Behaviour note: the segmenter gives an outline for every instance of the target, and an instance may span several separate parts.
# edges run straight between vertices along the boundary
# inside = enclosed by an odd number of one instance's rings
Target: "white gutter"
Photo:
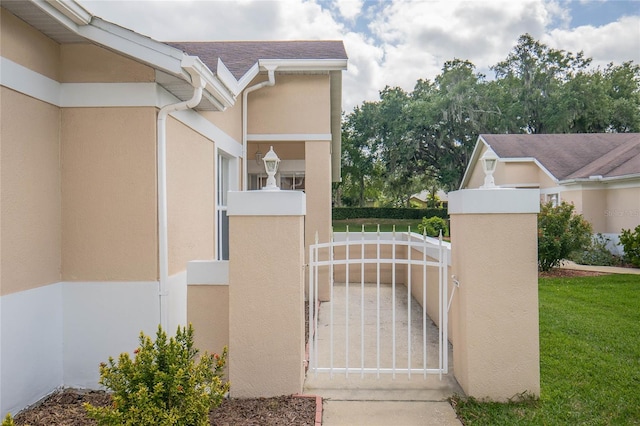
[[[160,323],[164,330],[167,331],[168,323],[168,278],[169,274],[168,265],[168,249],[167,174],[166,147],[166,120],[168,115],[173,112],[181,110],[191,109],[195,107],[200,103],[206,82],[199,73],[195,72],[192,75],[192,83],[194,90],[192,98],[186,101],[167,105],[161,108],[158,114],[157,123],[157,174],[158,200],[158,227],[159,261],[159,293],[160,315]]]
[[[242,185],[243,191],[247,191],[248,187],[247,153],[247,102],[248,94],[267,86],[275,86],[275,71],[278,66],[267,66],[268,76],[268,81],[262,82],[250,87],[243,91],[242,114],[242,154],[243,160],[242,164],[243,170],[243,183]]]

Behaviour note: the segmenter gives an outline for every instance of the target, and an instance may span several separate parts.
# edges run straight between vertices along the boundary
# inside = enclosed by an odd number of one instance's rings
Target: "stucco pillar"
[[[229,377],[231,384],[231,396],[239,398],[268,397],[302,392],[304,376],[304,268],[304,218],[306,207],[305,193],[295,191],[248,191],[250,192],[229,192],[227,213],[230,220],[229,265]]]
[[[454,369],[454,374],[466,394],[472,397],[503,401],[523,392],[540,395],[537,263],[537,214],[539,210],[539,191],[524,189],[471,189],[449,193],[449,212],[451,221],[452,271],[459,283],[451,316]]]
[[[331,141],[306,141],[305,146],[305,192],[307,196],[308,213],[306,217],[305,243],[307,247],[315,242],[315,236],[317,231],[319,242],[328,242],[330,238],[332,217],[331,182]],[[328,301],[330,292],[328,271],[320,270],[318,280],[318,298],[322,301]],[[320,257],[327,256],[327,252],[319,252]]]

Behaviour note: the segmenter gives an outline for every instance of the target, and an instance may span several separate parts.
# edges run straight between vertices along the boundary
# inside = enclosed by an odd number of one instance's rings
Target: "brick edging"
[[[293,397],[302,398],[315,398],[316,404],[315,421],[314,425],[317,426],[321,426],[322,424],[323,406],[323,400],[321,396],[314,395],[294,394]]]

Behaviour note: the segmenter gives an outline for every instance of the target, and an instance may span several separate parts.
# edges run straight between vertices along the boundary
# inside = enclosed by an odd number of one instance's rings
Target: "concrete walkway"
[[[449,356],[449,374],[440,377],[436,374],[413,374],[409,378],[407,373],[382,374],[336,373],[308,373],[304,389],[305,393],[324,397],[322,425],[397,425],[401,426],[424,425],[461,425],[447,399],[455,393],[464,394],[452,374],[453,365],[451,345],[447,345]],[[333,362],[334,367],[344,367],[347,360],[347,332],[349,336],[348,366],[362,366],[360,354],[363,341],[365,346],[365,367],[376,366],[377,324],[374,316],[366,316],[363,340],[360,330],[362,309],[360,305],[364,297],[364,313],[375,313],[377,309],[376,287],[367,284],[363,294],[360,284],[349,286],[349,311],[347,328],[346,289],[344,285],[335,285],[333,302],[326,302],[321,305],[318,320],[319,359],[323,366],[330,366],[330,340],[329,323],[332,309],[334,317],[333,344],[334,351]],[[413,299],[411,315],[408,315],[406,287],[397,285],[395,296],[396,306],[396,367],[407,366],[407,354],[411,353],[411,367],[420,368],[423,362],[422,340],[423,336],[422,309]],[[380,304],[381,355],[380,367],[391,368],[392,351],[391,344],[393,326],[391,305],[393,298],[392,287],[383,285],[381,289]],[[438,356],[438,330],[427,317],[428,355],[427,367],[432,368],[437,366]],[[411,335],[407,333],[411,322]],[[408,351],[409,341],[413,343]]]
[[[602,266],[580,265],[570,261],[564,260],[560,267],[566,269],[586,271],[607,273],[616,274],[633,274],[640,275],[640,269],[636,268],[613,267],[609,266]]]

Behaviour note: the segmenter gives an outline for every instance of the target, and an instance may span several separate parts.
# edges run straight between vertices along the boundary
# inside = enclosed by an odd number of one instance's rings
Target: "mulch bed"
[[[545,272],[539,272],[539,277],[546,278],[564,278],[579,277],[596,276],[605,275],[605,273],[592,271],[586,271],[569,269],[561,268],[554,268],[549,271]]]
[[[272,398],[244,399],[235,399],[225,400],[221,406],[212,410],[209,417],[211,425],[223,426],[292,425],[314,425],[316,413],[316,398],[303,398],[291,396],[281,396]],[[105,406],[111,403],[111,396],[103,391],[94,391],[70,389],[65,389],[53,394],[37,405],[26,410],[17,415],[14,420],[16,425],[45,426],[96,426],[96,422],[88,418],[82,403],[87,402],[96,406]]]

